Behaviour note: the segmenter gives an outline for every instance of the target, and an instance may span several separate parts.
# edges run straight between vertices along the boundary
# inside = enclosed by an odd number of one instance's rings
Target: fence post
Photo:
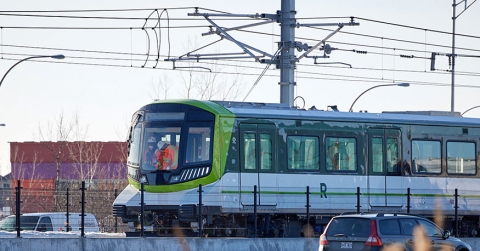
[[[253,190],[254,196],[254,206],[253,204],[254,208],[254,237],[252,238],[256,238],[257,236],[257,185],[254,185],[254,192]]]
[[[145,237],[144,232],[144,184],[142,181],[141,186],[141,203],[140,201],[141,210],[140,214],[141,228],[140,237]]]
[[[20,214],[21,206],[20,208],[21,199],[20,201],[21,196],[21,192],[20,192],[22,188],[21,185],[21,181],[19,180],[17,180],[16,195],[16,203],[15,201],[16,209],[16,224],[15,228],[17,233],[16,237],[19,238],[20,238],[21,225],[20,218],[21,212]]]
[[[407,188],[407,213],[410,213],[410,207],[411,209],[410,201],[411,203],[410,198],[411,196],[410,189],[411,188]]]
[[[455,189],[455,207],[454,205],[455,211],[455,237],[459,237],[460,236],[459,232],[458,215],[458,189]]]
[[[309,186],[306,186],[306,210],[307,224],[311,223],[310,222],[310,214],[309,210],[310,206],[309,198],[310,192]]]
[[[69,221],[69,189],[67,186],[66,191],[66,232],[69,232],[70,228]]]
[[[199,196],[198,213],[198,221],[199,231],[199,235],[200,239],[202,237],[203,227],[203,220],[202,212],[203,214],[202,203],[202,192],[203,192],[202,188],[202,184],[199,184],[199,191],[198,189]]]
[[[115,220],[114,231],[116,234],[118,231],[118,220],[117,216],[115,216]],[[117,188],[115,188],[114,191],[114,198],[116,199],[118,191],[117,192]]]
[[[81,236],[82,238],[85,237],[85,202],[86,204],[85,197],[85,189],[86,191],[85,185],[85,181],[82,181],[81,186],[82,186],[81,189],[82,193],[81,194]]]
[[[360,203],[360,195],[361,195],[360,191],[360,187],[357,187],[357,191],[356,193],[357,199],[357,203],[356,207],[357,209],[357,213],[360,213],[360,206],[361,208]]]

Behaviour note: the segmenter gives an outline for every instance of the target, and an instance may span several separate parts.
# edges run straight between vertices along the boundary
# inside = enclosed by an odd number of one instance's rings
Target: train
[[[300,237],[312,232],[321,233],[331,217],[346,212],[395,212],[419,214],[432,218],[439,210],[445,221],[444,228],[458,231],[457,235],[476,235],[480,218],[480,179],[478,157],[480,153],[480,119],[463,117],[459,113],[438,111],[346,112],[335,110],[302,109],[285,104],[185,99],[187,100],[158,100],[144,106],[134,113],[128,139],[127,173],[129,184],[117,197],[113,204],[114,215],[128,225],[127,236],[135,236],[141,233],[157,236],[170,236],[179,228],[185,235],[227,237]],[[157,152],[164,143],[176,149],[172,166],[163,165],[158,159],[165,156],[148,154],[155,147]]]

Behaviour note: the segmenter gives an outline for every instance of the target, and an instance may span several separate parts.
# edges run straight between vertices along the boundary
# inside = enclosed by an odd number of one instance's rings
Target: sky
[[[69,140],[104,141],[124,141],[132,113],[155,99],[185,98],[280,103],[279,70],[270,65],[262,78],[255,84],[267,66],[251,58],[193,61],[176,61],[174,71],[172,61],[166,61],[189,53],[198,54],[237,53],[243,51],[233,43],[225,40],[214,43],[220,38],[216,35],[201,35],[209,31],[209,22],[202,17],[187,16],[199,7],[199,13],[274,14],[281,8],[280,1],[169,1],[97,1],[24,0],[21,5],[16,1],[2,1],[0,13],[0,76],[5,77],[0,87],[0,124],[7,124],[0,128],[0,175],[9,173],[9,142],[49,140],[55,141],[58,137],[45,133],[58,124],[62,115],[65,123],[74,123],[78,128],[70,135]],[[297,23],[302,24],[348,23],[351,16],[360,26],[345,26],[325,42],[335,49],[325,58],[302,58],[297,64],[295,72],[295,105],[301,108],[327,109],[331,105],[337,105],[340,111],[348,111],[353,102],[362,92],[376,85],[410,83],[409,87],[393,86],[374,88],[364,94],[355,102],[354,111],[380,112],[385,111],[451,111],[452,76],[447,55],[452,53],[452,1],[437,0],[405,1],[365,0],[318,1],[296,0],[295,5]],[[474,3],[456,19],[456,48],[454,96],[454,110],[461,113],[477,105],[480,92],[480,28],[480,3]],[[231,37],[271,55],[275,54],[280,37],[279,23],[269,24],[227,32]],[[303,27],[295,29],[296,41],[313,47],[339,26],[329,26]],[[212,17],[213,22],[222,27],[235,27],[262,21],[239,17]],[[64,54],[64,60],[45,58],[25,61],[12,68],[14,64],[28,56]],[[213,83],[213,91],[201,96],[202,84],[187,91],[186,83]],[[463,116],[480,117],[480,109],[473,109]],[[432,52],[437,53],[434,72],[430,70]],[[324,51],[315,50],[308,56],[324,56]],[[456,7],[457,16],[466,7],[462,4]],[[159,26],[155,18],[161,15]],[[298,58],[304,52],[295,51]]]

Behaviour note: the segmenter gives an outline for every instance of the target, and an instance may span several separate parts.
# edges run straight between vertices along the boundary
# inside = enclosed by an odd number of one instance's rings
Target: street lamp
[[[475,106],[468,109],[461,114],[463,117],[463,115],[471,110],[476,109],[474,108],[479,108],[480,106],[480,105],[476,106]]]
[[[0,87],[3,82],[3,81],[8,73],[17,65],[24,61],[32,59],[41,58],[47,58],[60,59],[64,59],[65,57],[64,55],[60,54],[56,55],[45,56],[47,55],[40,56],[33,56],[25,58],[19,61],[9,68],[9,69],[4,75],[0,81]]]
[[[399,84],[386,84],[374,86],[366,90],[359,95],[354,101],[349,109],[349,112],[352,112],[352,109],[357,100],[364,94],[369,91],[375,88],[382,87],[390,86],[394,86],[407,87],[411,85],[408,83],[401,83]]]

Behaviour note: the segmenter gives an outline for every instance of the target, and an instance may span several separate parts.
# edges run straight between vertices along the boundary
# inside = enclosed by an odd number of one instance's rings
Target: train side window
[[[383,138],[379,137],[373,137],[372,140],[372,159],[373,163],[372,164],[372,168],[373,172],[378,173],[383,173],[384,171],[383,158]]]
[[[440,141],[412,140],[412,169],[414,173],[421,174],[425,173],[434,174],[441,174],[441,145]]]
[[[476,174],[476,168],[475,143],[471,142],[455,142],[449,141],[451,142],[447,142],[447,170],[448,174]]]
[[[326,171],[353,171],[357,170],[357,157],[356,139],[354,138],[326,137]]]
[[[272,170],[272,159],[273,155],[272,150],[272,138],[271,134],[264,133],[260,133],[260,169],[263,170]]]
[[[256,150],[255,133],[245,133],[244,136],[244,157],[245,169],[250,170],[256,170]]]
[[[188,138],[186,150],[185,163],[190,164],[194,164],[198,162],[205,161],[209,161],[210,159],[211,128],[209,127],[203,127],[191,126],[188,131]],[[176,142],[180,142],[179,136],[177,134]]]
[[[387,138],[386,141],[387,148],[386,150],[387,172],[392,173],[398,173],[399,164],[398,138]]]
[[[307,136],[288,136],[287,139],[288,168],[290,170],[319,170],[319,141],[317,137]]]
[[[133,130],[130,143],[130,146],[128,158],[128,164],[134,165],[138,166],[140,164],[140,160],[141,154],[140,155],[141,137],[142,126],[141,124],[137,124]]]

